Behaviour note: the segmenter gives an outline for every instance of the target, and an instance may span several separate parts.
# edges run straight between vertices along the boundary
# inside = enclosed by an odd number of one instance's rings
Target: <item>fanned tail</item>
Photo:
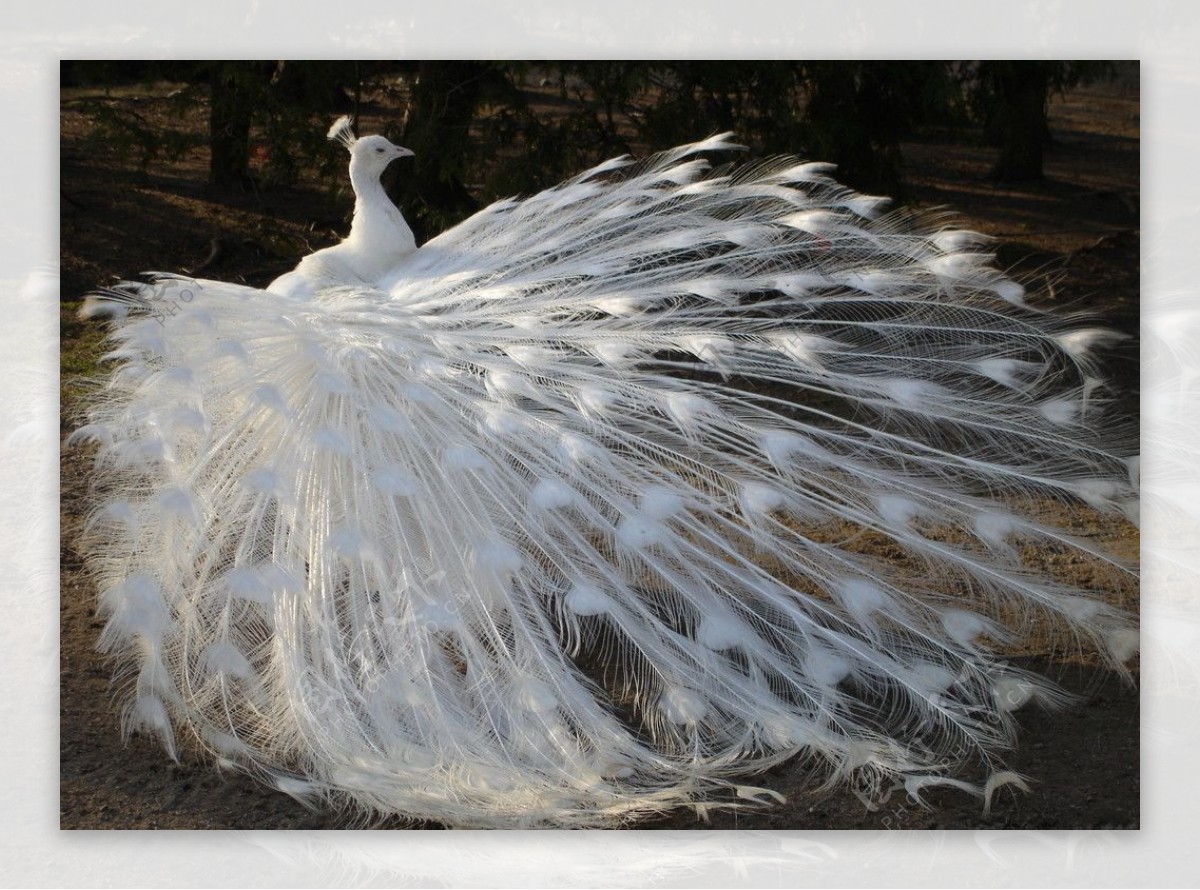
[[[1025,307],[1020,286],[993,270],[982,237],[881,214],[882,202],[836,185],[827,166],[784,159],[714,173],[703,156],[735,147],[720,136],[637,163],[619,158],[529,199],[500,202],[422,247],[376,289],[327,289],[309,303],[219,282],[166,278],[96,298],[119,315],[113,357],[123,362],[81,434],[96,439],[106,503],[94,517],[95,567],[109,620],[102,644],[129,664],[129,724],[155,730],[173,752],[175,730],[185,726],[221,758],[259,773],[290,793],[347,796],[373,810],[476,826],[605,823],[715,794],[754,799],[739,776],[800,753],[830,776],[903,774],[918,786],[946,779],[951,762],[1011,744],[1014,708],[1053,689],[995,658],[996,648],[1046,624],[1091,643],[1117,665],[1137,649],[1128,615],[1025,567],[1020,553],[1034,544],[1107,558],[1038,512],[1045,499],[1072,499],[1136,515],[1121,429],[1109,424],[1090,352],[1108,333]]]

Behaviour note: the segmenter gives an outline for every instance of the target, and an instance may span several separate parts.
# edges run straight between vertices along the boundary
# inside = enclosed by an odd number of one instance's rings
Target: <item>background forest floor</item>
[[[75,316],[87,290],[149,270],[186,272],[261,286],[312,250],[333,242],[347,228],[349,197],[311,182],[267,191],[215,196],[205,186],[207,153],[202,149],[140,171],[135,161],[88,141],[87,100],[125,103],[150,121],[168,118],[170,84],[111,90],[63,90],[61,128],[62,436],[77,424],[84,376],[94,371],[102,336],[101,326]],[[1053,102],[1044,182],[999,186],[986,179],[995,151],[981,144],[928,135],[903,145],[911,205],[952,209],[963,226],[999,237],[999,263],[1045,288],[1041,303],[1094,311],[1135,339],[1111,357],[1111,367],[1136,413],[1139,276],[1139,86],[1135,68],[1114,82],[1085,87]],[[848,790],[816,791],[803,764],[786,764],[747,781],[785,793],[785,805],[713,814],[708,823],[683,810],[636,826],[647,828],[845,829],[850,828],[1137,828],[1139,824],[1139,702],[1136,687],[1083,658],[1055,660],[1049,644],[1012,653],[1024,666],[1054,678],[1080,696],[1077,705],[1052,713],[1033,709],[1020,712],[1020,744],[1004,764],[1031,780],[1031,794],[1000,790],[987,817],[977,799],[951,789],[931,790],[922,809],[897,791],[868,800]],[[82,568],[78,542],[86,506],[89,453],[63,447],[61,459],[61,828],[204,829],[335,829],[358,824],[340,814],[314,811],[239,774],[221,774],[190,750],[174,765],[151,737],[121,740],[119,715],[110,696],[110,669],[94,647],[103,623],[96,617],[96,592]],[[1063,580],[1105,591],[1114,600],[1136,610],[1137,584],[1105,576],[1085,559],[1059,564],[1060,555],[1046,554],[1044,568]],[[1135,561],[1140,545],[1136,529],[1121,521],[1086,516],[1074,530]],[[202,133],[207,122],[200,110],[169,124]],[[364,133],[398,109],[375,107],[364,118]],[[379,827],[405,827],[398,821],[385,821]]]

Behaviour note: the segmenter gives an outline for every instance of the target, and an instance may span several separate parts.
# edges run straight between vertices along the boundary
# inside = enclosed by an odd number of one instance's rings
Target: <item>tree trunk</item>
[[[210,112],[210,183],[219,189],[242,188],[249,182],[250,132],[252,106],[246,80],[253,73],[250,67],[253,63],[239,62],[215,63],[210,72],[211,95]]]
[[[471,196],[463,180],[464,160],[470,153],[470,127],[483,91],[492,74],[489,63],[474,61],[425,61],[420,64],[401,143],[415,153],[411,176],[402,192],[401,201],[419,243],[477,209],[478,204]]]
[[[1036,180],[1043,178],[1043,149],[1048,136],[1047,107],[1049,88],[1049,63],[1033,61],[982,62],[981,73],[990,78],[994,92],[990,129],[1000,148],[998,160],[992,172],[993,178],[1006,181]]]

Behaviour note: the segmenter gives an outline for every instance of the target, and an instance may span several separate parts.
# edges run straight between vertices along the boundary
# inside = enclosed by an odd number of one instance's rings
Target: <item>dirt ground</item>
[[[175,163],[156,163],[141,173],[136,163],[88,143],[84,103],[99,93],[65,89],[62,98],[61,210],[62,266],[63,436],[76,425],[82,374],[90,371],[99,347],[99,327],[75,318],[87,290],[147,270],[180,271],[260,285],[292,266],[299,256],[332,242],[345,228],[349,201],[311,186],[216,198],[204,186],[206,154],[198,149]],[[1002,238],[999,261],[1048,286],[1045,301],[1098,312],[1135,339],[1112,357],[1111,369],[1125,388],[1130,412],[1136,412],[1139,275],[1139,84],[1135,66],[1113,83],[1092,86],[1053,101],[1045,182],[1001,187],[985,177],[994,155],[986,146],[928,137],[904,145],[912,203],[953,209],[967,226]],[[802,765],[783,765],[751,781],[786,794],[786,805],[714,814],[707,823],[684,810],[636,826],[655,829],[1042,828],[1139,828],[1139,699],[1136,685],[1079,658],[1059,662],[1035,646],[1018,654],[1021,665],[1055,678],[1079,700],[1062,712],[1022,711],[1020,743],[1005,764],[1030,780],[1030,794],[1001,789],[986,817],[978,800],[959,791],[934,789],[920,808],[899,791],[867,801],[846,790],[815,792]],[[95,615],[96,592],[83,572],[78,543],[86,502],[89,456],[84,450],[63,448],[61,462],[61,827],[65,829],[331,829],[359,826],[346,815],[312,810],[239,774],[224,774],[186,750],[175,765],[152,739],[139,736],[123,743],[105,661],[94,649],[102,624]],[[1137,559],[1137,530],[1123,522],[1092,517],[1084,531],[1126,558]],[[146,115],[162,114],[169,84],[115,91],[105,101],[130,103]],[[1047,569],[1084,587],[1110,584],[1085,562],[1057,565],[1047,556]],[[1136,610],[1136,585],[1117,583],[1105,589],[1110,598]],[[175,119],[176,127],[204,126],[200,111],[194,119]]]

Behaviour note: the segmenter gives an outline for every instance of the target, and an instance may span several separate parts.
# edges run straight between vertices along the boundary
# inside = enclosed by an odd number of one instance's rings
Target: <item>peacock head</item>
[[[399,158],[413,156],[413,152],[409,149],[397,146],[381,135],[372,135],[359,138],[353,134],[353,118],[344,115],[336,121],[328,133],[328,138],[344,145],[351,154],[351,164],[352,172],[359,170],[369,176],[376,177],[380,175],[390,162]]]

